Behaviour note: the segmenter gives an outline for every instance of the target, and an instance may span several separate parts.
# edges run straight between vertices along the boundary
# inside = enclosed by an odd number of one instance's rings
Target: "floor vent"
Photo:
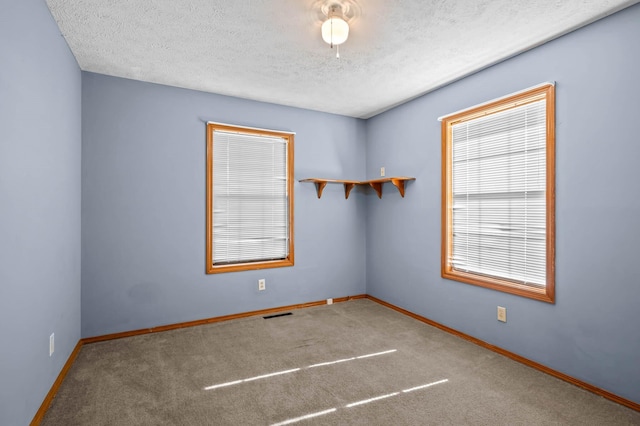
[[[275,315],[264,316],[263,319],[269,319],[279,317],[292,315],[292,313],[290,312],[285,312],[287,313],[273,314]]]

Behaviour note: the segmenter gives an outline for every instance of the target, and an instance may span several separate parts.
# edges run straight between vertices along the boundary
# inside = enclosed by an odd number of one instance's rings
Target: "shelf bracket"
[[[318,182],[314,182],[316,187],[318,200],[319,198],[320,200],[323,191],[328,182],[325,181],[316,181]]]
[[[383,182],[369,182],[369,185],[375,190],[377,194],[380,199],[382,198],[382,186]]]
[[[344,183],[345,197],[347,200],[351,191],[355,185],[355,183]]]
[[[399,191],[402,198],[404,198],[405,192],[405,184],[406,180],[402,179],[399,179],[391,178],[391,181],[393,185],[397,187]]]

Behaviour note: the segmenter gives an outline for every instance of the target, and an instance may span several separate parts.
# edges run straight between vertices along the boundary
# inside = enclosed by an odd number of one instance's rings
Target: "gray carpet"
[[[640,413],[619,405],[405,316],[369,300],[354,301],[292,311],[293,315],[267,319],[255,317],[86,345],[81,350],[44,419],[42,425],[263,425],[286,424],[309,425],[640,425]]]

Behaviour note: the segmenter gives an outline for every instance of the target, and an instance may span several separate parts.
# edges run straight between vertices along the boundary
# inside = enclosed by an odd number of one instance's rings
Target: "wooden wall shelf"
[[[300,182],[311,182],[315,184],[317,192],[318,198],[321,198],[322,193],[327,183],[334,183],[343,184],[345,192],[345,199],[348,199],[350,193],[355,185],[363,185],[372,187],[376,192],[379,198],[382,198],[382,188],[384,183],[391,182],[398,190],[403,198],[404,197],[405,191],[405,183],[416,179],[413,177],[389,177],[387,178],[383,178],[365,181],[346,180],[334,179],[312,178],[301,179]]]

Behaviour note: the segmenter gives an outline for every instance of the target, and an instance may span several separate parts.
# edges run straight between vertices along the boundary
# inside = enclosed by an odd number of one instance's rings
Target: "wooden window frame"
[[[555,88],[553,84],[545,84],[515,94],[446,116],[442,118],[442,199],[441,276],[445,278],[550,303],[555,303]],[[508,280],[455,270],[449,260],[453,251],[452,178],[452,125],[509,109],[540,100],[546,100],[546,282],[544,288],[529,286]]]
[[[294,266],[294,134],[291,133],[222,124],[209,122],[207,126],[206,181],[206,273],[209,274],[286,267]],[[289,233],[288,237],[289,248],[287,258],[267,261],[262,260],[240,263],[217,265],[213,264],[213,247],[214,243],[213,232],[213,201],[214,197],[213,184],[213,162],[214,134],[215,130],[263,136],[273,136],[282,138],[287,141],[287,182],[288,204],[288,227]]]

